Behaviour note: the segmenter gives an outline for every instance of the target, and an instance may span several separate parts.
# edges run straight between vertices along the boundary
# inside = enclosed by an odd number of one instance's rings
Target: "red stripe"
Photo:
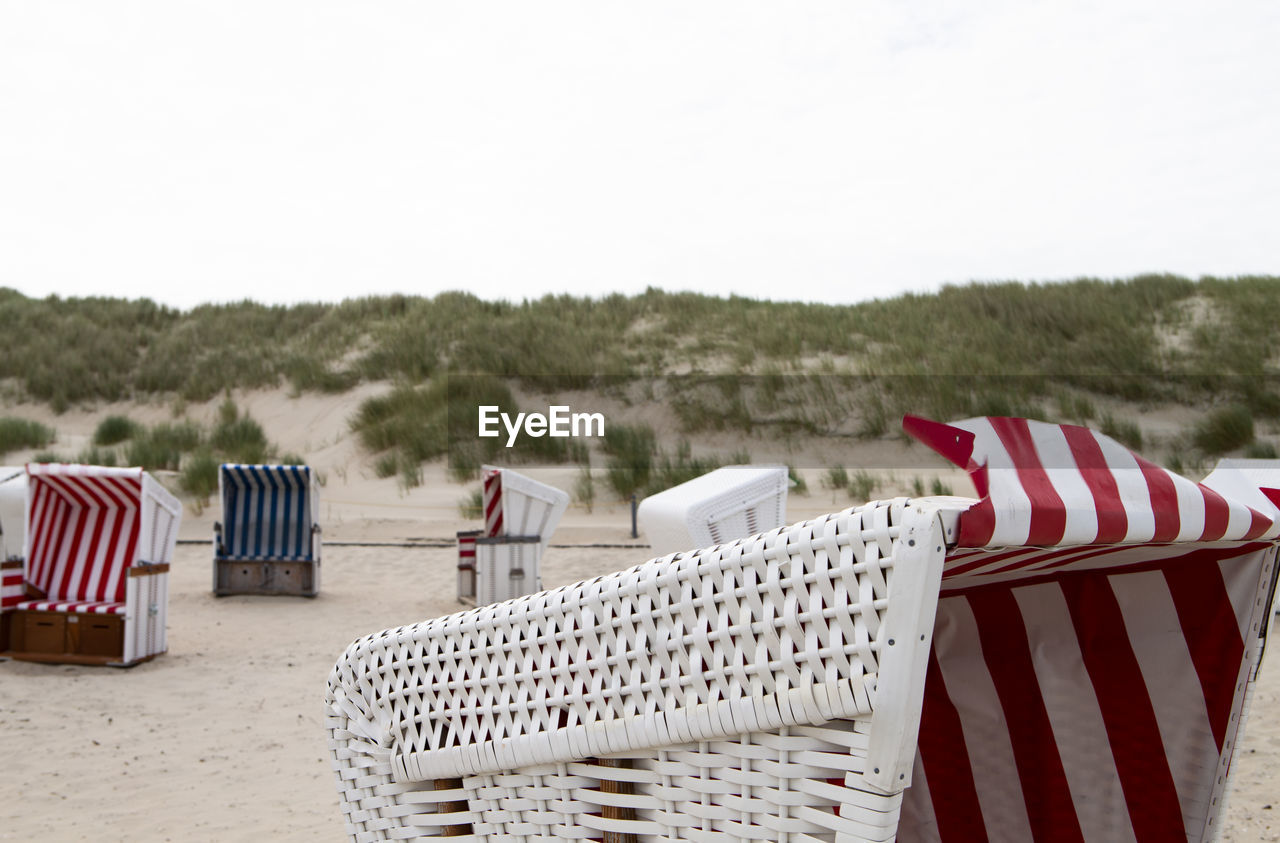
[[[99,584],[98,594],[93,597],[100,600],[121,600],[125,597],[123,588],[124,572],[133,561],[129,558],[120,556],[120,538],[126,519],[138,518],[139,514],[136,508],[129,506],[132,502],[127,489],[116,488],[121,483],[108,480],[103,487],[104,493],[116,506],[114,523],[111,525],[107,551],[108,568],[107,574]]]
[[[994,418],[987,419],[1013,461],[1020,484],[1030,500],[1030,531],[1025,543],[1029,545],[1052,546],[1061,542],[1065,531],[1066,515],[1064,504],[1040,462],[1026,419]]]
[[[60,555],[65,561],[60,579],[49,592],[50,598],[65,599],[75,579],[81,545],[87,532],[92,542],[92,531],[87,529],[87,509],[82,503],[76,507],[68,504],[62,524],[50,525],[56,529],[63,529],[68,524],[73,524],[69,549]]]
[[[1211,549],[1190,553],[1164,571],[1165,579],[1171,593],[1185,640],[1199,679],[1216,744],[1221,752],[1232,711],[1236,682],[1245,650],[1234,609],[1217,558]]]
[[[965,554],[964,561],[960,561],[948,568],[944,568],[943,578],[962,575],[972,570],[1000,561],[1033,552],[1024,547],[995,553],[974,553]],[[948,563],[952,560],[948,559]]]
[[[1180,528],[1180,514],[1175,484],[1170,474],[1134,453],[1133,455],[1147,484],[1155,523],[1155,531],[1151,541],[1156,542],[1166,542],[1174,540],[1178,535]]]
[[[110,531],[111,510],[107,508],[112,501],[103,493],[103,484],[82,481],[79,485],[83,493],[94,507],[94,515],[97,528],[94,533],[92,545],[81,573],[80,583],[74,597],[86,601],[98,601],[106,599],[102,593],[108,582],[114,561],[109,553],[102,555],[104,537],[110,545]],[[97,586],[93,586],[95,570],[98,575]]]
[[[1083,841],[1083,836],[1034,668],[1025,626],[1016,600],[1008,587],[972,593],[966,596],[974,613],[984,660],[995,686],[1006,721],[1033,836],[1036,841]]]
[[[1273,520],[1249,506],[1248,510],[1250,514],[1251,521],[1249,529],[1245,536],[1246,539],[1255,539],[1260,538],[1266,534],[1274,525]]]
[[[1212,541],[1220,539],[1225,535],[1230,517],[1230,509],[1226,500],[1218,493],[1204,485],[1198,484],[1198,488],[1204,498],[1205,510],[1205,525],[1199,541]]]
[[[985,547],[990,541],[994,533],[995,523],[993,502],[985,497],[962,513],[958,520],[957,545],[964,547]]]
[[[1181,808],[1149,694],[1129,639],[1121,609],[1108,580],[1108,571],[1064,577],[1061,583],[1086,668],[1098,702],[1137,841],[1167,841],[1186,838]]]
[[[1101,544],[1123,541],[1127,534],[1128,524],[1126,510],[1113,474],[1094,434],[1084,427],[1065,425],[1061,427],[1076,464],[1093,498],[1098,521],[1098,530],[1095,542]]]
[[[131,517],[127,518],[129,534],[125,546],[124,567],[131,566],[137,555],[137,548],[141,523],[141,514],[139,510],[131,510]],[[126,577],[122,575],[117,584],[114,597],[117,602],[123,602],[126,598],[127,582]]]
[[[966,745],[958,712],[947,692],[936,654],[931,652],[928,663],[922,712],[918,737],[918,749],[924,769],[940,837],[944,840],[984,841],[988,838],[976,791],[968,749]]]
[[[33,524],[28,525],[28,541],[30,549],[28,564],[32,584],[47,592],[49,573],[48,556],[51,551],[46,540],[47,525],[58,503],[48,486],[33,479],[30,486],[33,500]]]
[[[1066,576],[1101,572],[1106,574],[1129,573],[1157,570],[1163,571],[1170,563],[1194,553],[1204,554],[1204,559],[1212,558],[1218,561],[1236,558],[1270,547],[1270,543],[1255,542],[1218,548],[1205,548],[1197,551],[1179,552],[1179,548],[1190,547],[1177,544],[1165,546],[1173,555],[1133,562],[1116,562],[1098,571],[1069,571],[1051,567],[1041,571],[1033,571],[1013,580],[990,581],[985,575],[972,578],[970,582],[951,583],[944,591],[945,596],[954,596],[989,590],[1006,589],[1050,582],[1059,582]],[[1086,561],[1095,557],[1146,549],[1145,545],[1112,546],[1101,547],[1093,546],[1090,552],[1070,561]]]

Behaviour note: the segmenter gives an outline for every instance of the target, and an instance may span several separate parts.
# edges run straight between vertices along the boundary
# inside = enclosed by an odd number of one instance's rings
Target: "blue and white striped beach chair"
[[[318,518],[318,489],[314,472],[308,466],[223,464],[218,475],[224,520],[214,527],[214,592],[219,596],[234,594],[280,594],[315,596],[319,591],[321,546]]]

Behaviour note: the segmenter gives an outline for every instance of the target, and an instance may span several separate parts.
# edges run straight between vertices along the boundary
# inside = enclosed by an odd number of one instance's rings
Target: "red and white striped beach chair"
[[[1202,485],[1177,477],[1084,428],[993,418],[946,425],[908,418],[905,429],[971,472],[980,497],[885,500],[701,551],[671,554],[623,572],[361,639],[353,644],[331,672],[327,702],[330,748],[349,836],[358,841],[460,835],[483,839],[879,841],[1070,840],[1204,840],[1213,837],[1225,802],[1230,763],[1265,640],[1280,529],[1269,470],[1225,466]]]
[[[169,570],[181,517],[181,503],[142,469],[32,464],[27,469],[24,599],[15,605],[10,624],[10,657],[28,660],[62,663],[129,665],[149,659],[167,650],[165,629]]]

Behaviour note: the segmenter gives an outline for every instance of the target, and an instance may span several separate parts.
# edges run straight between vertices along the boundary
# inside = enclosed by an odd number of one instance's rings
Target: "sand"
[[[371,632],[456,611],[453,547],[346,546],[343,542],[447,542],[456,530],[476,526],[460,518],[457,504],[470,488],[448,482],[442,465],[427,466],[424,485],[405,494],[393,480],[378,480],[345,426],[361,395],[290,397],[276,391],[237,396],[282,447],[306,454],[325,479],[321,510],[325,533],[322,592],[318,598],[212,597],[210,538],[216,507],[186,506],[181,544],[172,567],[168,654],[129,670],[0,662],[0,753],[10,761],[0,767],[0,840],[342,840],[343,828],[325,742],[321,704],[329,668],[352,640]],[[1246,737],[1241,745],[1224,839],[1237,842],[1279,840],[1280,795],[1280,656],[1273,656],[1257,687]],[[646,547],[582,547],[586,544],[632,545],[627,505],[602,501],[591,510],[574,505],[554,541],[545,558],[542,581],[550,588],[632,565],[649,557]],[[61,438],[54,449],[73,454],[105,413],[120,410],[153,422],[172,416],[167,406],[101,408],[52,418],[44,409],[27,405],[4,411],[56,424]],[[906,454],[877,496],[902,491],[912,477],[940,477],[960,494],[971,493],[964,478],[917,450]],[[819,469],[809,469],[810,495],[791,497],[788,515],[797,520],[850,504],[842,495],[821,490]],[[574,469],[552,468],[528,472],[563,488],[573,488]],[[193,418],[211,418],[213,403],[185,408]],[[857,453],[841,455],[841,463],[857,465]],[[22,462],[30,454],[10,454],[5,462]]]

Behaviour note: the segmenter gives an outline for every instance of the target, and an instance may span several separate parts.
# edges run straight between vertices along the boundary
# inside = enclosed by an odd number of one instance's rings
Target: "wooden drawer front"
[[[61,613],[39,612],[21,612],[14,633],[14,649],[35,653],[66,653],[67,635],[67,616]]]
[[[123,653],[124,639],[124,625],[122,617],[109,615],[79,615],[77,624],[68,625],[78,627],[78,646],[70,647],[71,652],[87,655],[119,656]]]

